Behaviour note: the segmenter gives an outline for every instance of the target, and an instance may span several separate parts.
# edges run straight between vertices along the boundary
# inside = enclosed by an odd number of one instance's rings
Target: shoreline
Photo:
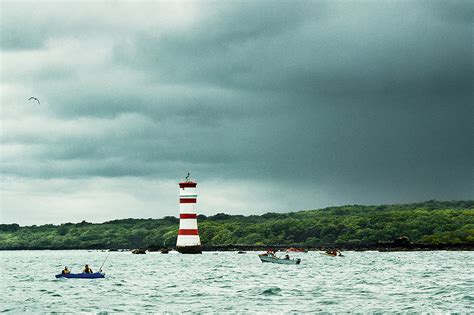
[[[271,249],[278,251],[285,251],[289,248],[295,248],[307,251],[324,251],[333,249],[337,249],[343,251],[367,251],[390,252],[428,251],[474,251],[474,244],[421,244],[411,243],[407,244],[385,243],[362,246],[346,245],[319,245],[315,246],[285,245],[236,245],[232,244],[226,245],[203,245],[202,251],[211,252],[247,251],[264,251]],[[131,251],[135,248],[111,248],[99,246],[95,247],[78,248],[52,247],[32,247],[0,248],[0,251],[42,250],[91,250],[116,251]],[[152,252],[158,252],[165,249],[170,250],[177,250],[174,246],[170,247],[150,246],[142,249]]]

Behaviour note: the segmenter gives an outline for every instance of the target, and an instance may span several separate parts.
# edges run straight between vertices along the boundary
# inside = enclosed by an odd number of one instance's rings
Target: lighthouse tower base
[[[177,246],[176,249],[179,253],[186,254],[202,254],[202,246],[198,245],[194,246]]]

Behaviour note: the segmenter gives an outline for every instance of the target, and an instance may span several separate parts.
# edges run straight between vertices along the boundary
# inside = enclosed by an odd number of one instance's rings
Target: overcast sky
[[[38,224],[86,221],[99,222],[120,218],[157,218],[178,214],[178,183],[189,171],[198,184],[198,212],[209,215],[221,212],[245,215],[319,208],[332,205],[401,203],[430,200],[473,199],[473,58],[472,49],[473,1],[188,1],[132,2],[108,1],[44,2],[1,1],[1,213],[1,223]],[[41,104],[27,100],[31,96],[37,96]]]

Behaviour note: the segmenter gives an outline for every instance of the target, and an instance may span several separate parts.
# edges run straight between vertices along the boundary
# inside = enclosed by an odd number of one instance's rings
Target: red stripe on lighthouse
[[[182,182],[180,183],[179,184],[180,188],[192,188],[196,187],[197,183],[193,182]]]
[[[197,214],[188,214],[182,213],[184,214],[180,214],[180,219],[195,219],[197,218]]]
[[[179,229],[178,234],[179,235],[199,235],[198,230],[199,229]]]
[[[180,198],[180,203],[196,203],[196,200],[198,199],[194,198]]]

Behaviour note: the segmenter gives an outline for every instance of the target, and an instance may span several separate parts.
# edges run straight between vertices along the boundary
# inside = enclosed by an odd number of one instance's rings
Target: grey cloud
[[[11,25],[5,25],[1,24],[0,31],[2,34],[0,37],[0,45],[1,49],[5,50],[14,49],[21,49],[19,50],[28,49],[39,49],[43,47],[44,43],[44,39],[41,35],[41,31],[39,30],[25,34],[18,28]]]
[[[181,82],[192,84],[232,85],[232,81],[241,76],[245,77],[246,73],[254,71],[255,64],[262,60],[261,52],[266,52],[265,45],[269,44],[269,40],[274,39],[278,41],[278,37],[284,34],[291,34],[309,20],[317,18],[324,14],[326,4],[297,1],[295,2],[283,2],[276,6],[271,6],[264,2],[233,5],[223,4],[209,6],[209,13],[205,20],[190,32],[163,34],[155,35],[153,31],[141,32],[132,42],[122,42],[117,45],[115,51],[115,59],[120,63],[126,65],[133,65],[142,71],[146,71],[153,75],[158,82]],[[278,55],[278,50],[272,53]]]
[[[473,19],[474,17],[472,7],[472,3],[467,0],[443,1],[439,0],[437,1],[425,1],[421,2],[424,8],[424,9],[428,10],[437,17],[441,18],[448,23],[461,24],[472,24]]]
[[[93,5],[81,11],[58,33],[48,28],[39,41],[41,58],[34,54],[16,54],[8,49],[9,62],[31,60],[18,71],[10,67],[11,75],[1,80],[16,88],[8,90],[2,144],[11,151],[2,157],[2,172],[15,178],[82,179],[107,178],[122,181],[128,178],[175,181],[177,176],[188,170],[207,183],[238,183],[241,190],[250,182],[266,183],[272,192],[282,194],[304,187],[305,202],[297,203],[295,198],[282,203],[294,207],[345,202],[367,203],[469,198],[472,194],[472,100],[472,59],[469,15],[462,13],[473,6],[467,2],[448,4],[441,2],[312,2],[199,3],[189,13],[191,17],[168,28],[158,21],[148,24],[138,18],[149,13],[131,5],[128,27],[121,25],[99,6],[95,11]],[[39,92],[43,106],[30,109],[16,101],[25,89]],[[6,25],[18,34],[18,42],[37,37],[30,27],[22,31],[8,19]],[[322,193],[313,198],[313,191]]]
[[[293,5],[288,19],[281,17],[288,11],[281,7],[271,11],[276,18],[262,21],[258,13],[248,14],[247,10],[226,12],[216,18],[210,18],[199,28],[192,33],[160,35],[156,37],[151,32],[143,33],[130,44],[116,47],[115,58],[120,63],[134,66],[141,71],[149,71],[150,78],[162,82],[186,82],[190,84],[197,82],[239,88],[281,90],[303,92],[314,94],[345,95],[376,93],[381,94],[436,92],[442,89],[453,91],[470,89],[471,48],[464,43],[471,41],[471,33],[469,24],[448,24],[437,21],[433,12],[425,11],[422,5],[403,3],[394,4],[372,3],[370,12],[365,3],[352,3],[341,9],[334,5],[324,12],[322,20],[313,15],[321,5],[314,3],[304,6]],[[292,24],[292,16],[298,17]],[[310,14],[297,14],[303,12]]]

